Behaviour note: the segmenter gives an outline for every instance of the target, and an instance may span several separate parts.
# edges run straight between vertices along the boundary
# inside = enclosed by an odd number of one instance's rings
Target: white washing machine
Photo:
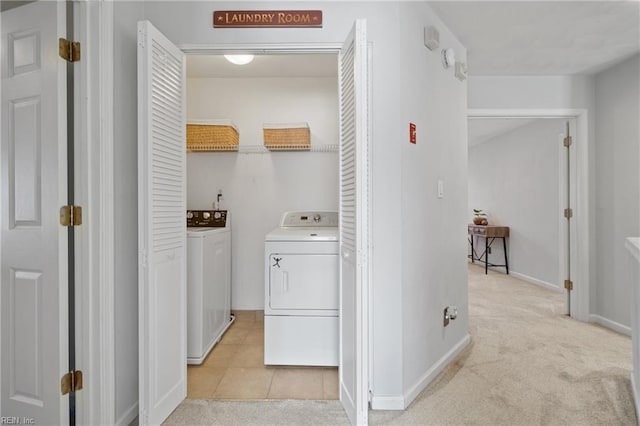
[[[284,212],[280,226],[266,235],[265,240],[265,330],[264,363],[270,365],[337,366],[339,362],[339,264],[338,213],[324,211]]]
[[[221,338],[233,321],[230,314],[231,296],[231,228],[225,211],[189,211],[187,218],[188,222],[187,233],[187,364],[201,364],[214,346]]]

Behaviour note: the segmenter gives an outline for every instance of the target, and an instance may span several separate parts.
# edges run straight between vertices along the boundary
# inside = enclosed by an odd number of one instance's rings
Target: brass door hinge
[[[79,42],[74,42],[63,38],[59,38],[59,56],[69,62],[76,62],[80,60],[81,52],[81,47]]]
[[[69,393],[75,392],[83,388],[83,375],[81,371],[72,371],[67,373],[62,377],[61,382],[61,392],[63,396]]]
[[[570,147],[572,144],[572,137],[570,136],[566,136],[563,141],[564,143],[564,147]]]
[[[566,208],[568,209],[564,209],[564,217],[568,219],[572,218],[573,214],[573,212],[571,208]]]
[[[82,207],[78,206],[71,206],[67,205],[60,208],[60,224],[63,226],[77,226],[82,224]]]
[[[564,283],[564,288],[570,291],[573,290],[573,282],[570,280],[565,280]]]

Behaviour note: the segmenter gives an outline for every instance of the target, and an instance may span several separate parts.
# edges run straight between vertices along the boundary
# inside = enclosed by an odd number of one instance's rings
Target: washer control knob
[[[220,219],[222,215],[221,214],[221,213],[217,211],[215,212],[214,213],[214,219]]]
[[[192,219],[194,215],[193,212],[189,211],[188,210],[186,215],[188,219]]]
[[[210,213],[208,212],[203,212],[203,218],[205,219],[209,219],[210,217]]]
[[[313,217],[313,219],[315,223],[319,223],[321,219],[321,216],[319,214],[315,214]]]

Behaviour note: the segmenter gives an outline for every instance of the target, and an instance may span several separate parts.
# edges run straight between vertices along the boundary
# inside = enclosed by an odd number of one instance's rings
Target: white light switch
[[[443,198],[444,196],[444,187],[443,180],[439,179],[437,182],[437,186],[438,198]]]

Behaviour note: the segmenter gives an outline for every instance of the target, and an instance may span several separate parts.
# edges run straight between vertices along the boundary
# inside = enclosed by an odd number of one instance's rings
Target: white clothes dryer
[[[264,363],[269,365],[338,366],[339,333],[339,266],[338,213],[324,211],[284,212],[280,226],[266,235],[265,242],[265,330]]]

